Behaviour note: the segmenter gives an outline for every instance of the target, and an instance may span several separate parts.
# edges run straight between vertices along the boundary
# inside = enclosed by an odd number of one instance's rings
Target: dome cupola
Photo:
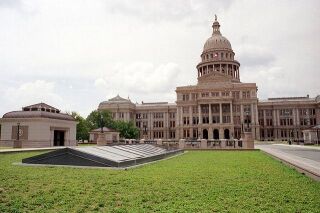
[[[218,21],[217,22],[217,17],[215,14],[215,20],[212,26],[213,30],[212,36],[209,38],[207,40],[204,45],[203,52],[205,52],[211,50],[232,50],[231,44],[230,43],[227,38],[223,37],[220,31],[220,25]]]
[[[217,19],[217,17],[215,14],[215,19],[212,25],[213,31],[211,37],[207,39],[204,45],[203,51],[201,55],[201,62],[197,65],[198,73],[198,79],[203,79],[203,77],[207,76],[212,73],[219,73],[228,77],[234,82],[240,82],[240,78],[239,71],[240,63],[233,58],[235,54],[232,49],[231,44],[228,39],[223,36],[220,31],[220,24]]]

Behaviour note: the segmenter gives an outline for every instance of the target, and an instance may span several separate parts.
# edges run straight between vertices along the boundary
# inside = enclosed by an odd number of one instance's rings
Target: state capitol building
[[[117,120],[133,121],[140,130],[140,138],[151,139],[196,139],[200,138],[207,139],[239,139],[244,130],[251,131],[255,140],[282,140],[286,139],[303,140],[302,130],[320,124],[320,96],[312,98],[308,95],[304,97],[271,98],[262,101],[257,98],[257,83],[244,83],[240,81],[240,64],[235,58],[235,54],[228,39],[221,35],[219,23],[215,17],[212,36],[205,42],[200,62],[197,66],[197,77],[198,82],[196,85],[177,87],[176,92],[177,98],[175,103],[162,102],[134,104],[128,99],[117,96],[99,104],[98,110],[109,110],[112,114],[113,118]]]

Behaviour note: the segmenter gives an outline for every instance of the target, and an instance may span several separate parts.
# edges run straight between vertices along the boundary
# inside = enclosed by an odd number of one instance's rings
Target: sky
[[[319,68],[320,54],[320,1],[314,0],[270,0],[266,1],[248,0],[95,0],[0,0],[0,116],[7,112],[20,109],[24,106],[40,102],[44,102],[65,111],[77,111],[84,117],[97,108],[100,102],[107,100],[117,95],[130,99],[133,103],[163,101],[174,102],[176,98],[175,90],[176,86],[192,85],[197,83],[197,73],[196,66],[199,62],[204,43],[212,34],[211,26],[216,13],[221,26],[220,31],[231,43],[236,58],[240,63],[240,77],[242,82],[256,83],[258,87],[258,97],[263,100],[272,97],[303,96],[309,94],[312,98],[320,94],[320,72]]]

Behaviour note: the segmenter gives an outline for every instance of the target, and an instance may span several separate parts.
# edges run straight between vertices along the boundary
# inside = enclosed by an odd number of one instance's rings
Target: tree
[[[77,127],[76,134],[76,139],[79,140],[89,140],[89,128],[86,120],[78,113],[73,111],[74,112],[67,112],[67,114],[68,114],[74,118],[78,123],[76,129]]]
[[[103,123],[105,127],[113,128],[113,120],[110,112],[106,110],[100,110],[102,111],[95,110],[91,112],[86,119],[86,120],[89,130],[91,130],[95,129],[100,128],[101,122],[101,114],[103,118]]]
[[[120,132],[120,137],[131,139],[135,139],[138,138],[139,133],[139,129],[135,127],[134,123],[132,121],[128,122],[122,121],[114,121],[113,124],[113,128]]]

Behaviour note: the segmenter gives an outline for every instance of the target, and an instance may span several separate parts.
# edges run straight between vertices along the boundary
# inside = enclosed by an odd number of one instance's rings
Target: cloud
[[[168,93],[175,95],[174,90],[176,86],[177,78],[181,75],[181,71],[176,63],[172,63],[160,64],[159,66],[155,66],[153,63],[147,62],[133,62],[135,63],[126,64],[118,63],[112,70],[113,75],[106,75],[102,77],[97,78],[94,82],[95,87],[100,90],[108,91],[109,98],[117,94],[121,94],[125,97],[128,95],[134,99],[132,100],[142,100],[143,98],[147,98],[147,100],[168,101],[173,101],[172,99],[168,100],[160,100],[158,94],[162,95]]]
[[[55,91],[55,82],[49,82],[42,80],[35,80],[37,81],[29,82],[25,83],[16,88],[12,87],[7,88],[4,92],[3,96],[1,97],[2,101],[0,102],[5,103],[5,106],[12,110],[25,106],[37,103],[44,102],[50,105],[56,106],[57,108],[61,107],[65,104],[63,99]]]
[[[32,101],[48,98],[52,105],[62,106],[62,109],[75,110],[85,115],[97,107],[100,102],[119,94],[125,97],[129,96],[134,101],[175,101],[175,86],[196,84],[197,78],[196,66],[199,62],[204,42],[212,33],[211,25],[215,14],[217,14],[222,33],[231,43],[237,59],[241,64],[240,70],[241,82],[256,82],[259,89],[258,97],[265,98],[273,96],[304,95],[308,93],[312,96],[319,94],[318,81],[320,74],[317,69],[320,56],[320,48],[318,36],[320,32],[320,25],[318,11],[320,1],[298,1],[293,4],[289,1],[220,0],[216,1],[206,0],[180,0],[176,1],[162,0],[95,0],[46,1],[38,0],[28,1],[24,0],[0,1],[0,24],[2,31],[0,35],[0,90],[2,94],[0,112],[4,113],[13,109],[18,109]],[[23,95],[23,90],[33,91],[27,100]],[[36,92],[37,84],[43,94],[41,98]],[[39,78],[44,83],[36,83]]]
[[[102,89],[107,88],[107,83],[103,78],[99,78],[95,80],[94,85],[95,87],[99,89],[104,88]]]
[[[0,3],[0,8],[13,8],[20,7],[21,5],[21,0],[1,0]]]
[[[152,23],[165,21],[166,22],[178,22],[182,20],[190,18],[190,14],[204,15],[203,14],[205,10],[208,13],[212,13],[222,9],[228,8],[233,1],[231,0],[219,0],[213,1],[207,0],[203,1],[191,0],[150,0],[122,0],[118,1],[109,1],[106,7],[107,11],[113,13],[132,17],[137,18],[149,23],[150,22]],[[190,20],[197,22],[194,18]],[[210,14],[212,19],[214,14]]]
[[[244,67],[254,67],[263,66],[268,67],[272,65],[275,61],[276,60],[276,56],[271,53],[271,50],[260,48],[262,47],[256,46],[251,46],[247,45],[245,46],[239,50],[240,54],[239,53],[238,59],[243,66]]]

